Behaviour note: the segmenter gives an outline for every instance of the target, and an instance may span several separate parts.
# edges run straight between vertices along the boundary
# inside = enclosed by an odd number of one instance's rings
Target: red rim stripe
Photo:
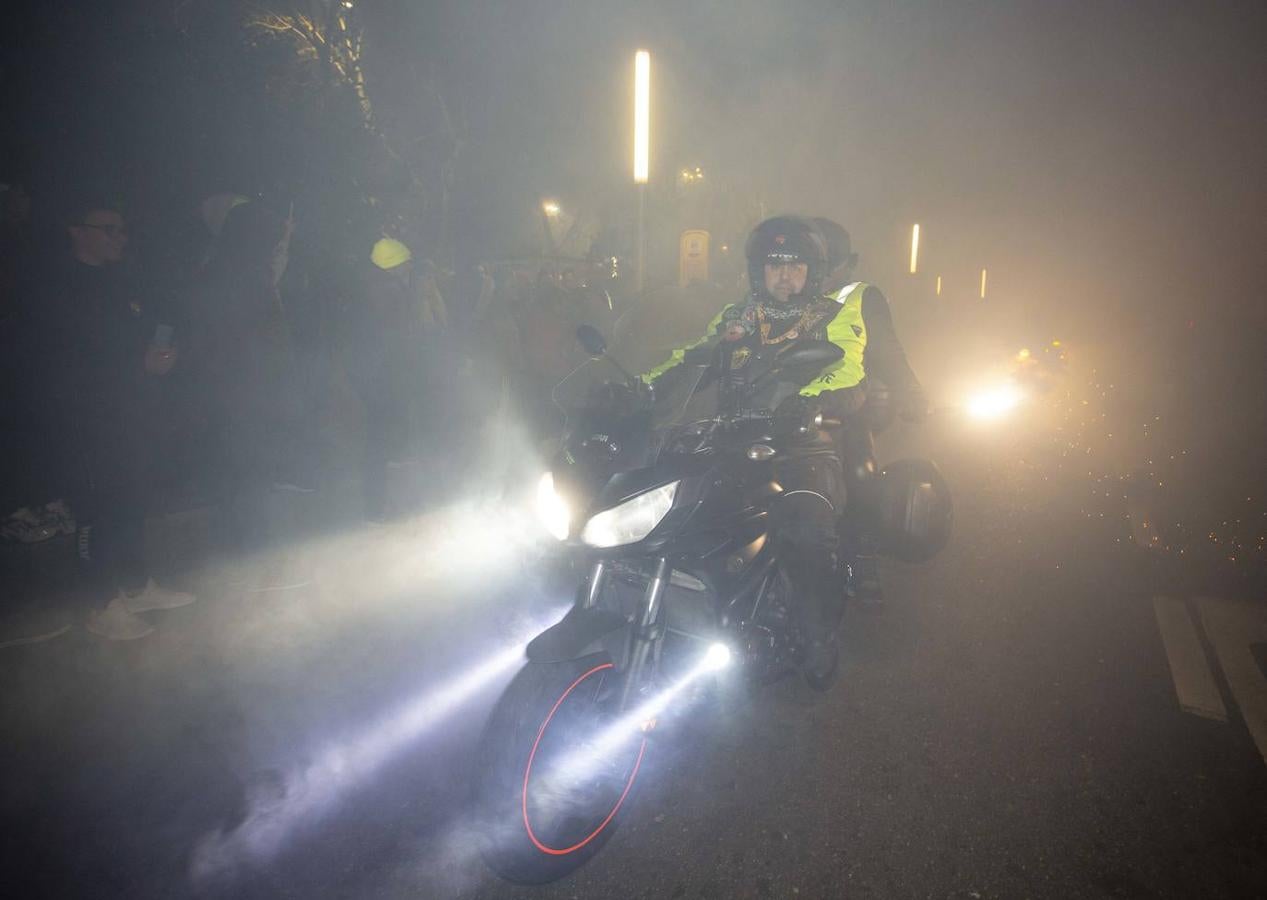
[[[632,787],[646,749],[646,738],[643,737],[635,763],[622,793],[612,810],[598,827],[587,837],[570,847],[562,849],[551,847],[540,841],[534,833],[529,820],[528,809],[528,785],[534,758],[541,740],[550,722],[558,709],[575,688],[592,675],[602,670],[614,668],[614,664],[609,662],[594,667],[580,676],[567,688],[556,702],[540,727],[528,759],[524,777],[521,804],[524,824],[528,835],[535,847],[544,853],[557,856],[565,855],[580,849],[592,841],[612,820],[623,803]]]

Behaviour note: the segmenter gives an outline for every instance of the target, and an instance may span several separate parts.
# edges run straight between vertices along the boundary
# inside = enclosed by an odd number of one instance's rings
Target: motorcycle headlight
[[[562,542],[568,537],[571,521],[571,513],[565,500],[555,489],[552,472],[546,472],[538,482],[536,511],[539,520],[549,533]]]
[[[638,495],[617,506],[597,514],[588,520],[582,532],[581,539],[587,545],[598,548],[607,548],[626,545],[643,539],[657,526],[671,508],[679,481],[673,482]]]
[[[968,416],[978,420],[993,420],[1001,418],[1011,412],[1023,399],[1021,391],[1016,385],[1008,383],[980,391],[969,397],[965,405]]]

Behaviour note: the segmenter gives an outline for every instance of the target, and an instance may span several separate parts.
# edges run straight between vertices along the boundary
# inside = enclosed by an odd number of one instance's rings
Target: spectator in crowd
[[[129,239],[122,214],[110,204],[79,205],[65,221],[70,252],[37,284],[28,342],[34,366],[40,368],[40,386],[56,416],[56,445],[66,449],[69,498],[78,518],[78,549],[94,604],[87,618],[87,630],[110,640],[142,638],[154,629],[137,613],[188,605],[195,597],[158,586],[146,566],[143,551],[144,523],[150,488],[149,477],[155,444],[155,395],[161,381],[178,361],[170,327],[156,319],[120,265]]]
[[[452,438],[455,423],[464,423],[458,440],[465,446],[475,446],[485,453],[491,450],[489,435],[498,433],[506,425],[508,409],[520,410],[523,404],[525,371],[523,365],[523,351],[514,299],[517,293],[512,271],[506,266],[499,273],[499,280],[493,277],[487,264],[477,264],[468,269],[467,288],[471,291],[466,302],[473,311],[468,335],[462,346],[469,358],[466,364],[470,376],[457,379],[454,385],[442,384],[454,366],[444,365],[437,380],[443,385],[439,391],[449,405],[447,414],[436,415],[434,419],[447,421],[446,434]],[[481,456],[468,455],[468,464],[477,464]]]
[[[477,330],[478,334],[477,355],[482,364],[493,366],[502,378],[513,383],[520,377],[523,363],[523,350],[517,313],[518,291],[512,270],[503,267],[496,277],[489,273],[489,265],[482,265],[477,268],[481,286],[477,307]]]
[[[440,423],[451,423],[456,408],[453,394],[455,375],[466,364],[464,354],[469,354],[469,346],[457,338],[452,306],[446,298],[446,291],[451,293],[454,287],[453,278],[445,279],[439,267],[430,260],[423,260],[412,289],[417,299],[417,312],[413,315],[415,340],[412,345],[408,388],[406,399],[410,407],[413,447],[434,467],[447,461],[452,450],[447,440],[448,429]]]
[[[420,317],[418,324],[422,328],[422,333],[428,336],[439,336],[448,328],[448,311],[440,287],[440,273],[438,267],[430,260],[424,259],[417,274],[417,283],[410,288],[418,297],[417,313]]]
[[[569,302],[561,287],[559,274],[552,268],[545,267],[539,272],[534,286],[529,282],[520,302],[518,320],[525,351],[523,400],[525,417],[547,433],[553,431],[557,425],[554,406],[551,397],[552,388],[575,368],[579,360],[573,335],[575,327],[569,315]]]
[[[203,272],[214,254],[217,241],[229,214],[234,208],[249,202],[249,198],[240,194],[228,193],[220,193],[205,197],[196,206],[196,222],[197,236],[193,239],[185,266],[186,270],[195,275]]]
[[[338,306],[340,294],[346,293],[347,279],[343,272],[350,267],[351,259],[324,252],[314,244],[315,235],[311,228],[295,233],[284,256],[275,257],[274,270],[280,272],[278,289],[291,347],[292,373],[289,380],[295,399],[293,414],[297,430],[290,440],[292,456],[288,462],[290,487],[299,490],[316,490],[329,447],[323,420],[328,411],[333,369],[331,334],[331,313]],[[288,218],[294,219],[293,204]]]
[[[572,332],[581,323],[589,324],[610,336],[615,319],[613,299],[603,282],[604,277],[610,270],[605,271],[602,265],[592,260],[588,260],[576,270],[569,269],[564,286],[569,296],[573,325]]]
[[[474,318],[475,322],[480,326],[486,323],[493,314],[493,305],[495,301],[497,284],[487,264],[477,264],[474,268],[473,276],[478,285],[478,291],[476,296]]]
[[[14,510],[0,525],[0,533],[5,539],[29,543],[45,540],[57,534],[59,529],[42,514],[37,504],[49,498],[41,495],[44,480],[39,477],[37,427],[39,421],[38,396],[24,353],[25,335],[21,326],[29,311],[26,304],[25,276],[33,261],[35,249],[30,229],[30,198],[20,185],[0,184],[0,436],[1,461],[7,475],[0,487],[0,515]]]
[[[194,374],[198,382],[217,471],[212,478],[220,502],[223,549],[233,554],[268,550],[272,537],[267,498],[270,488],[303,490],[293,473],[298,411],[290,337],[276,285],[282,273],[292,225],[259,202],[250,202],[233,207],[226,218],[214,252],[199,282],[189,292],[188,309],[192,333],[188,342]]]
[[[366,521],[385,522],[388,514],[386,490],[388,462],[408,456],[409,408],[413,377],[418,370],[424,322],[436,326],[444,321],[444,308],[433,279],[429,277],[424,264],[420,277],[415,278],[412,250],[399,240],[384,237],[373,245],[358,306],[350,311],[347,327],[344,367],[364,409],[365,423],[361,478]]]

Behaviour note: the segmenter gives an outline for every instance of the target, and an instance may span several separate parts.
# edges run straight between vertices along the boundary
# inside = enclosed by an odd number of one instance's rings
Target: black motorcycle
[[[635,378],[601,387],[586,408],[572,411],[555,465],[538,486],[538,509],[542,522],[582,560],[574,605],[565,617],[528,644],[527,664],[508,687],[491,715],[480,749],[476,801],[485,829],[484,858],[497,873],[516,882],[545,882],[564,876],[595,855],[609,839],[630,796],[657,726],[721,671],[760,682],[799,668],[805,648],[774,539],[772,511],[783,493],[775,474],[780,455],[817,435],[822,421],[789,420],[779,404],[841,358],[841,349],[827,342],[801,341],[782,349],[740,342],[689,351],[669,385],[660,386],[655,397]],[[577,335],[593,357],[603,357],[606,349],[598,332],[582,325]],[[834,669],[806,675],[813,688],[826,689],[834,681]]]

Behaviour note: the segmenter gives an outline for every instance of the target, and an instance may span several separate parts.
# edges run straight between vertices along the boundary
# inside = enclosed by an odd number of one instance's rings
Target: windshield
[[[662,390],[657,396],[652,411],[652,427],[658,431],[702,419],[715,417],[718,410],[718,393],[716,379],[706,379],[711,369],[707,366],[693,366],[685,369],[681,378],[677,379],[675,384]]]
[[[700,365],[686,367],[682,376],[675,380],[674,389],[666,396],[657,398],[657,420],[661,426],[684,424],[721,415],[772,411],[786,397],[798,393],[803,382],[781,378],[775,368],[776,350],[763,346],[755,339],[733,344],[724,343],[699,349],[688,354],[688,361],[698,352],[694,360]],[[717,372],[729,372],[729,378],[717,377]]]
[[[655,398],[648,407],[644,396],[621,383],[616,365],[605,359],[590,360],[570,374],[553,389],[554,401],[565,415],[562,438],[566,442],[578,437],[620,435],[622,469],[651,464],[665,448],[689,453],[704,448],[721,415],[771,412],[786,398],[799,392],[802,382],[771,376],[777,353],[755,341],[700,347],[688,352],[686,363],[657,381]],[[716,377],[719,370],[729,372],[729,378]]]
[[[563,415],[562,443],[574,451],[602,448],[603,467],[620,472],[654,464],[662,452],[695,453],[712,446],[715,429],[726,417],[769,414],[810,379],[803,365],[788,372],[779,362],[793,346],[768,346],[754,336],[745,341],[716,343],[687,350],[684,362],[658,379],[651,403],[643,388],[627,382],[623,368],[612,358],[591,359],[574,370],[555,387],[552,395]]]
[[[553,399],[564,415],[560,444],[573,450],[596,445],[611,448],[604,466],[612,471],[626,471],[653,465],[663,450],[690,424],[703,420],[711,421],[717,414],[717,393],[715,379],[709,379],[709,366],[685,366],[680,375],[663,384],[650,405],[624,388],[622,381],[604,360],[595,360],[578,368],[554,388]]]

